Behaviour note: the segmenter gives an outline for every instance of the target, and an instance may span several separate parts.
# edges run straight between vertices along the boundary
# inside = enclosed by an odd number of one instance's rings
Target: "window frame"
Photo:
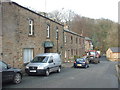
[[[50,38],[50,26],[51,25],[47,24],[46,35],[47,38]]]
[[[67,36],[65,34],[64,39],[65,44],[67,41]]]
[[[33,19],[29,19],[29,34],[30,36],[34,35],[34,20]]]
[[[59,30],[57,26],[56,27],[56,40],[60,39],[59,38]]]

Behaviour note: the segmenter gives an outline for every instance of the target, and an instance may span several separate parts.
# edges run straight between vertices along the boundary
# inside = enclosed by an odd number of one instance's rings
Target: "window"
[[[71,54],[73,57],[73,49],[71,49]]]
[[[2,70],[8,69],[7,68],[7,64],[6,64],[2,62],[0,62],[1,67],[2,65]]]
[[[39,57],[36,57],[30,62],[35,63],[47,63],[49,57],[47,56],[37,56]]]
[[[79,45],[81,43],[81,39],[79,39]]]
[[[64,42],[67,42],[67,36],[64,37]]]
[[[47,38],[50,38],[50,25],[47,24]]]
[[[33,49],[25,48],[23,52],[24,56],[23,54],[24,59],[23,57],[24,60],[24,63],[26,63],[30,62],[33,58]]]
[[[76,55],[78,55],[77,50],[76,48]]]
[[[76,43],[77,45],[78,40],[76,37]]]
[[[57,41],[59,37],[58,34],[58,27],[56,27],[56,37]]]
[[[33,32],[34,28],[34,23],[32,19],[29,19],[29,35],[33,35],[34,34],[34,30]]]
[[[53,57],[51,56],[49,60],[49,63],[53,63]]]
[[[73,37],[71,35],[71,45],[73,42]]]
[[[65,49],[65,58],[67,58],[67,51]]]

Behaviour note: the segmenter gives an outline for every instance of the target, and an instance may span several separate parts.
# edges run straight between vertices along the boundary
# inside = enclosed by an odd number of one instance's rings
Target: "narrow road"
[[[47,77],[43,76],[24,76],[23,79],[22,83],[17,85],[11,84],[5,84],[4,83],[3,88],[118,88],[118,79],[116,75],[115,64],[118,62],[115,62],[107,61],[106,58],[102,57],[101,60],[102,61],[98,64],[90,64],[90,67],[86,69],[82,68],[81,69],[77,68],[78,69],[72,68],[63,68],[61,72],[62,73],[55,73],[49,74],[51,75]]]

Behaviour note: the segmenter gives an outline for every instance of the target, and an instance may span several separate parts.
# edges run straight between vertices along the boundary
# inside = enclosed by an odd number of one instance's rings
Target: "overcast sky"
[[[61,10],[62,8],[66,9],[70,9],[76,13],[82,16],[83,16],[96,19],[102,18],[109,19],[113,21],[118,22],[118,3],[120,0],[11,0],[18,3],[23,6],[28,7],[30,7],[38,11],[42,11],[43,12],[45,11],[50,12],[54,10]]]

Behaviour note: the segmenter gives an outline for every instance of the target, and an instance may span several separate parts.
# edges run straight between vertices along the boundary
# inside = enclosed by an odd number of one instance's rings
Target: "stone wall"
[[[54,47],[52,49],[51,47],[51,52],[57,52],[57,48],[56,33],[56,26],[58,27],[59,33],[59,38],[58,43],[59,53],[60,51],[62,55],[63,53],[62,54],[63,38],[63,25],[54,21],[53,21],[30,10],[19,5],[15,3],[3,3],[3,11],[2,9],[3,15],[3,35],[3,60],[9,64],[10,64],[14,67],[22,68],[24,66],[23,59],[23,50],[26,48],[33,48],[34,56],[38,55],[36,54],[44,53],[44,45],[43,45],[45,41],[50,41],[54,43]],[[34,22],[34,35],[29,36],[29,19],[32,19]],[[50,26],[50,39],[46,38],[47,33],[46,32],[47,28],[47,24],[51,25]]]
[[[83,54],[85,53],[85,49],[84,45],[85,47],[84,38],[83,37],[79,37],[81,36],[73,33],[75,32],[71,33],[71,31],[64,31],[64,48],[65,46],[64,51],[64,56],[66,60],[70,60],[70,59],[74,60],[74,57],[79,57],[83,56]],[[66,37],[66,41],[65,39]]]

